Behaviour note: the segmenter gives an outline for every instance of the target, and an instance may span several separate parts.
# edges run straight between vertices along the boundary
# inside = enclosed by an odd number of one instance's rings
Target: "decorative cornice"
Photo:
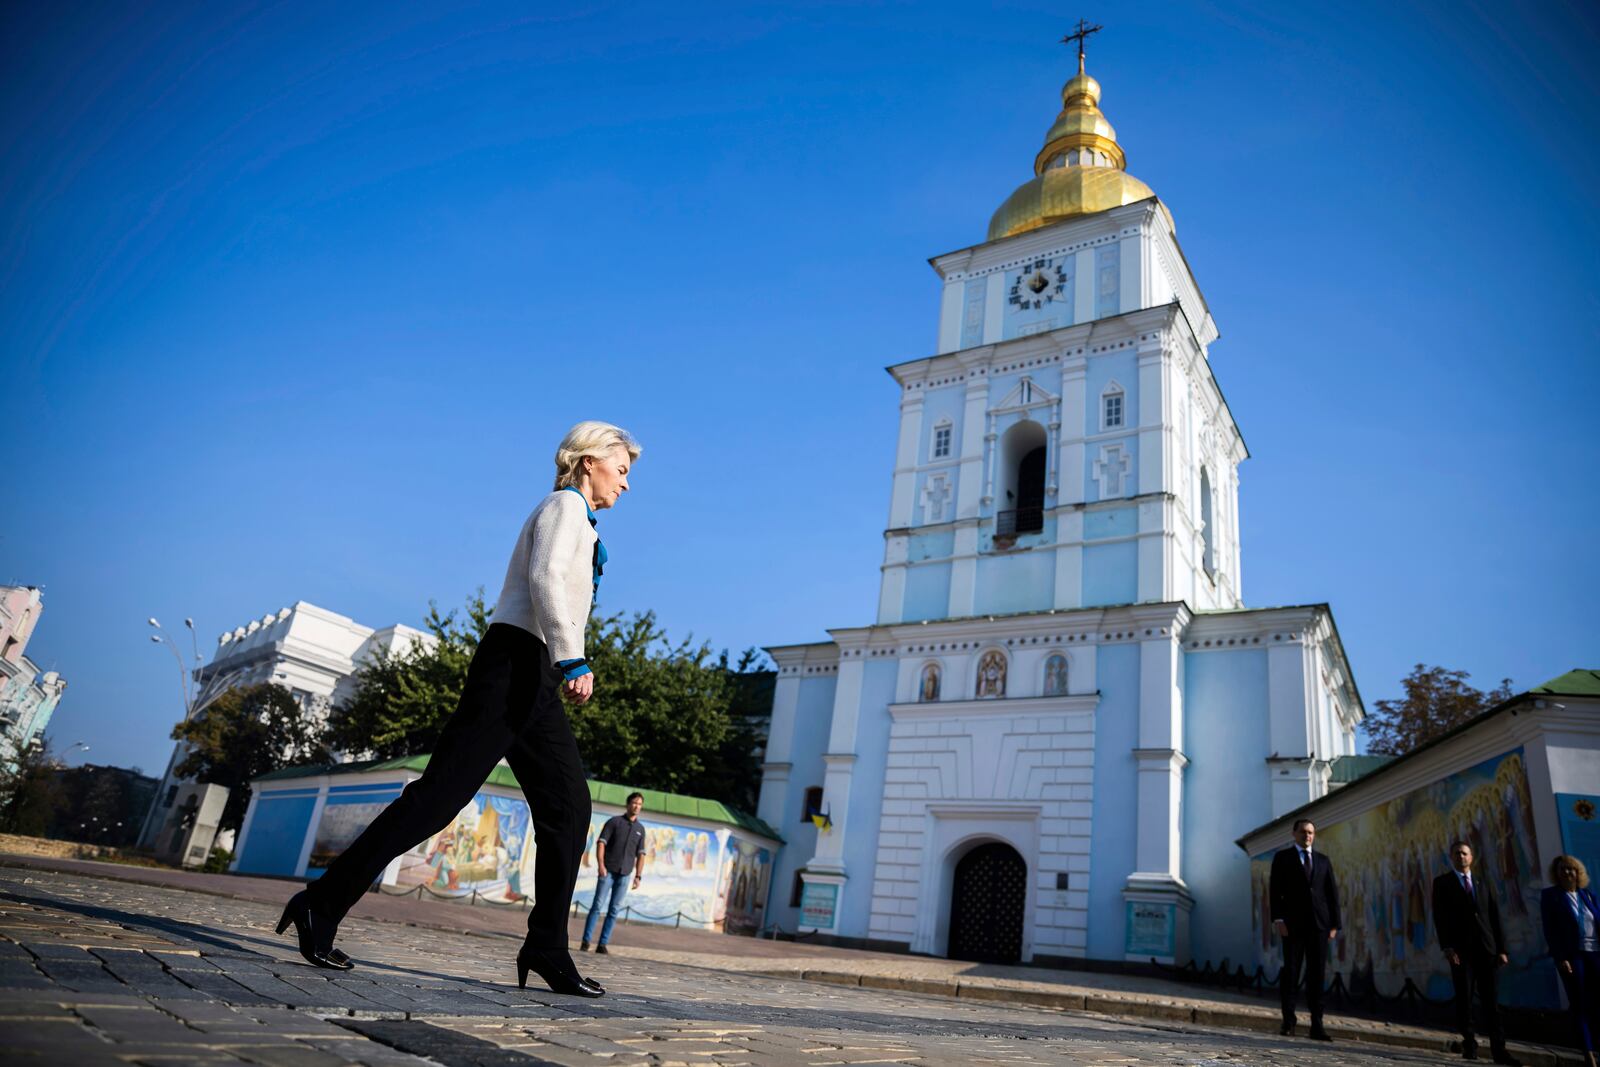
[[[1094,693],[1063,696],[970,699],[909,703],[890,703],[888,709],[892,722],[924,719],[1032,716],[1093,713],[1098,707],[1101,694]]]

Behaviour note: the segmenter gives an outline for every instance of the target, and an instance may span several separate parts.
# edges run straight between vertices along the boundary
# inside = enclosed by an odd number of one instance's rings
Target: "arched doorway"
[[[1024,418],[1006,431],[1001,442],[1001,489],[997,512],[996,537],[1006,539],[1042,530],[1046,483],[1047,445],[1046,432],[1040,424]]]
[[[1019,853],[1009,845],[1001,842],[990,842],[976,846],[959,860],[955,869],[952,889],[948,951],[949,958],[996,963],[1014,963],[1021,959],[1028,868]]]

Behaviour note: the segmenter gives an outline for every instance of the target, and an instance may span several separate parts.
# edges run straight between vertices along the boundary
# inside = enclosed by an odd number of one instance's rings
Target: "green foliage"
[[[331,713],[324,739],[329,748],[360,758],[390,759],[432,751],[443,725],[454,711],[464,687],[468,666],[490,621],[481,587],[466,603],[463,618],[453,611],[441,616],[436,602],[431,602],[425,625],[437,640],[429,647],[420,643],[394,654],[382,649],[356,672],[354,694]]]
[[[762,730],[771,701],[772,672],[756,669],[759,653],[751,649],[733,666],[725,653],[715,658],[708,644],[670,643],[652,611],[628,617],[591,615],[586,636],[586,654],[595,676],[595,694],[587,704],[566,709],[589,775],[597,780],[713,798],[750,811],[755,806]],[[358,671],[352,696],[333,713],[324,739],[328,746],[352,755],[387,759],[431,751],[443,726],[457,706],[469,663],[490,621],[481,590],[467,601],[463,612],[443,614],[431,603],[427,627],[438,640],[432,648],[417,647],[396,655],[379,655]]]
[[[176,726],[171,736],[192,746],[187,756],[176,768],[177,775],[230,788],[230,794],[218,828],[238,830],[249,802],[249,780],[286,766],[327,761],[331,756],[321,742],[317,723],[285,687],[267,683],[228,690],[205,707],[197,716]]]
[[[1368,739],[1368,750],[1375,754],[1402,755],[1440,736],[1512,696],[1511,679],[1503,679],[1498,688],[1486,693],[1466,684],[1469,673],[1428,666],[1419,663],[1402,683],[1405,693],[1404,699],[1376,701],[1376,710],[1363,723]]]
[[[42,741],[15,752],[14,760],[0,759],[0,832],[31,836],[43,836],[60,801],[58,778],[59,764],[49,753],[47,743]]]
[[[203,873],[226,873],[233,858],[233,853],[225,848],[213,847],[201,869]]]

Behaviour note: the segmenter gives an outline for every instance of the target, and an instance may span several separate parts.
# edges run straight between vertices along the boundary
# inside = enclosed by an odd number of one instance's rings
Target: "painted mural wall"
[[[754,932],[760,928],[773,866],[773,850],[758,842],[743,839],[729,829],[698,829],[645,819],[647,852],[642,885],[625,897],[631,919],[721,928],[731,932]],[[468,897],[513,905],[532,898],[537,847],[527,804],[523,799],[480,792],[460,811],[450,825],[401,856],[394,887],[403,890],[421,886],[427,894],[439,897]],[[385,804],[326,805],[312,852],[314,867],[338,854]],[[580,911],[588,907],[595,888],[594,842],[609,815],[601,812],[592,816],[575,895]]]
[[[1549,1005],[1554,994],[1554,972],[1546,954],[1538,913],[1542,874],[1537,847],[1523,750],[1518,748],[1377,806],[1353,819],[1318,827],[1316,845],[1334,864],[1345,926],[1335,942],[1329,971],[1372,981],[1383,995],[1395,995],[1408,977],[1430,998],[1447,998],[1453,993],[1449,966],[1437,945],[1432,926],[1431,891],[1433,878],[1449,870],[1448,843],[1459,837],[1474,846],[1474,876],[1489,881],[1499,902],[1510,962],[1499,977],[1502,1003],[1530,1006]],[[1252,857],[1252,926],[1256,959],[1270,975],[1281,966],[1281,950],[1267,908],[1271,852]]]

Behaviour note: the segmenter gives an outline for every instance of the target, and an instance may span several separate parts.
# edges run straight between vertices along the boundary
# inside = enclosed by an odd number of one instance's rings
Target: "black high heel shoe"
[[[600,984],[579,974],[566,949],[535,949],[524,946],[519,952],[516,959],[519,987],[525,989],[528,974],[530,970],[537,974],[554,993],[591,998],[603,997],[605,990]]]
[[[300,954],[313,965],[328,969],[347,971],[353,969],[354,964],[345,953],[331,945],[337,925],[313,910],[307,891],[302,890],[289,900],[276,928],[277,933],[282,934],[292,922],[295,926]]]

